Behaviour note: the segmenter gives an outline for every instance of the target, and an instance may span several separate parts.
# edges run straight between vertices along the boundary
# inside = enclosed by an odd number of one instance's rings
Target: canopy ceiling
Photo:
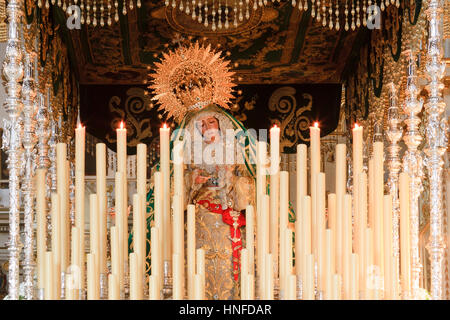
[[[357,32],[350,32],[331,30],[311,18],[310,11],[305,12],[292,7],[289,2],[273,3],[271,7],[253,11],[248,22],[231,31],[223,30],[212,32],[186,15],[165,7],[163,1],[142,1],[142,8],[129,11],[126,16],[120,15],[120,21],[109,27],[84,27],[80,30],[69,31],[69,53],[80,84],[121,84],[130,85],[143,84],[147,79],[147,67],[153,63],[161,52],[175,45],[189,36],[207,36],[207,41],[230,52],[230,58],[235,65],[234,69],[241,78],[239,83],[246,84],[273,83],[340,83],[344,68],[350,59],[352,50],[356,43]]]

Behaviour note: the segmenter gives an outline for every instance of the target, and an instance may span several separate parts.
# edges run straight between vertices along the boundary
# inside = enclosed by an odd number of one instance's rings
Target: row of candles
[[[292,228],[289,223],[289,173],[279,170],[280,148],[280,129],[275,126],[270,130],[270,160],[267,154],[267,142],[257,143],[256,208],[248,206],[246,210],[246,245],[241,251],[241,299],[273,299],[278,278],[279,299],[396,299],[409,296],[411,289],[411,261],[409,231],[409,176],[400,173],[400,222],[401,266],[393,255],[393,238],[392,196],[384,195],[383,142],[375,142],[367,174],[362,167],[362,140],[363,128],[356,125],[353,131],[353,196],[346,192],[346,144],[336,145],[336,162],[335,193],[325,194],[325,173],[320,172],[320,129],[316,123],[310,130],[310,186],[308,195],[307,148],[303,143],[297,146],[296,199],[296,222]],[[87,287],[87,299],[99,299],[106,285],[109,299],[124,299],[129,283],[129,299],[143,299],[146,285],[146,205],[147,183],[146,144],[137,145],[137,193],[133,195],[133,252],[128,254],[128,210],[126,166],[126,130],[122,124],[117,130],[117,148],[118,160],[115,178],[115,225],[110,228],[110,272],[108,267],[106,197],[106,145],[99,143],[96,147],[96,194],[89,195],[89,253],[85,256],[84,239],[85,219],[84,202],[85,128],[80,126],[75,131],[75,225],[70,227],[69,212],[69,168],[65,143],[57,145],[57,193],[51,195],[51,249],[46,247],[45,169],[37,169],[37,252],[38,288],[45,299],[82,299],[83,288]],[[150,299],[161,299],[167,270],[172,269],[172,299],[203,299],[205,295],[205,252],[195,244],[195,205],[187,205],[186,231],[184,227],[183,150],[175,145],[173,168],[173,198],[170,192],[170,129],[165,126],[160,129],[160,170],[154,174],[155,198],[154,210],[155,218],[151,231],[151,275],[148,279],[148,295]]]

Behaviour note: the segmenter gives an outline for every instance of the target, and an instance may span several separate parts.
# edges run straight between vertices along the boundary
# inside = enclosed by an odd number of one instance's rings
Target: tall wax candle
[[[280,246],[279,250],[280,252],[279,261],[280,283],[280,291],[282,290],[286,294],[285,280],[287,275],[284,270],[286,270],[286,260],[287,262],[286,250],[284,250],[284,245],[285,241],[283,239],[285,230],[288,228],[289,208],[289,173],[286,171],[281,171],[280,174],[280,221],[279,228]]]
[[[346,144],[337,144],[336,147],[336,186],[335,184],[336,192],[336,230],[335,234],[336,254],[336,268],[338,274],[343,274],[343,260],[344,256],[343,249],[343,245],[342,239],[344,238],[343,229],[343,223],[344,219],[343,206],[344,196],[346,192]]]
[[[264,295],[266,300],[273,300],[273,258],[272,254],[266,253],[265,256],[265,278],[265,282],[264,287],[265,293]]]
[[[196,252],[196,274],[197,274],[201,275],[202,281],[202,285],[203,291],[204,293],[205,283],[205,275],[206,277],[205,270],[205,253],[204,249],[197,249]]]
[[[305,273],[303,277],[304,288],[303,295],[303,300],[313,300],[315,299],[314,294],[314,257],[312,254],[308,254],[307,256],[306,254],[306,264]]]
[[[111,270],[116,279],[119,292],[120,292],[120,259],[120,255],[119,236],[118,227],[114,226],[110,228],[111,246]]]
[[[383,211],[384,217],[383,216],[384,230],[384,234],[383,232],[384,240],[384,269],[385,267],[384,279],[385,299],[392,300],[393,296],[393,289],[394,285],[392,279],[393,279],[392,270],[393,251],[392,230],[392,195],[384,195],[384,207]]]
[[[70,271],[72,275],[72,282],[74,286],[73,290],[77,290],[81,289],[80,272],[80,268],[81,264],[79,252],[80,252],[80,230],[76,227],[72,227],[72,229],[71,236],[72,234],[71,250],[72,254],[71,259],[71,263],[72,267]],[[80,291],[76,291],[77,293]]]
[[[128,198],[127,175],[127,131],[124,126],[124,122],[122,120],[118,129],[116,129],[117,141],[117,172],[122,173],[122,190],[121,195],[123,199],[121,203],[122,207],[122,212],[121,219],[123,220],[121,223],[123,228],[119,228],[122,233],[121,238],[121,242],[128,238],[128,225],[127,221],[128,211]],[[122,252],[123,268],[127,265],[128,253],[128,249],[124,242],[121,245]]]
[[[194,295],[194,286],[195,264],[195,251],[196,247],[195,228],[195,205],[191,204],[187,206],[187,273],[188,295],[189,299],[193,299]],[[241,265],[243,268],[243,263],[241,260]]]
[[[69,239],[68,236],[69,216],[68,218],[69,209],[67,205],[68,199],[67,189],[68,183],[67,168],[66,166],[67,148],[66,144],[62,143],[57,143],[56,150],[57,160],[56,164],[57,180],[57,192],[60,197],[60,209],[59,213],[60,217],[59,221],[60,225],[60,233],[61,237],[60,254],[61,272],[65,272],[68,265],[69,254],[68,249],[68,243]]]
[[[106,146],[102,143],[98,143],[96,146],[96,182],[98,217],[99,239],[99,250],[98,254],[99,268],[99,272],[106,275],[108,271],[107,268],[107,214],[107,207],[106,182]]]
[[[295,238],[295,246],[296,252],[301,252],[299,259],[303,262],[305,253],[302,249],[303,240],[302,233],[302,228],[305,223],[305,212],[303,206],[303,199],[307,194],[307,149],[305,144],[298,144],[297,147],[296,170],[296,211],[295,234],[297,235]],[[298,275],[302,274],[303,270],[302,266],[296,268],[296,274]]]
[[[84,236],[85,226],[85,128],[79,124],[75,131],[75,225],[79,230],[80,234],[79,241],[80,241],[79,250],[77,253],[79,257],[80,267],[80,282],[84,284],[85,274]]]
[[[361,172],[358,176],[358,187],[359,191],[358,210],[358,216],[356,217],[359,221],[357,222],[359,242],[360,254],[358,255],[359,259],[359,272],[360,280],[359,278],[360,291],[363,292],[366,281],[366,273],[364,269],[365,251],[365,243],[364,245],[365,238],[364,234],[367,227],[367,175],[365,172]]]
[[[367,218],[368,224],[370,228],[374,228],[374,188],[374,159],[370,158],[368,162],[368,216]]]
[[[300,235],[302,240],[301,251],[301,257],[302,261],[306,262],[306,255],[310,254],[312,253],[311,246],[311,197],[306,195],[302,199],[303,202],[302,207],[303,208],[302,213],[302,221],[303,221],[301,230]],[[302,271],[302,275],[304,275],[305,269],[305,264],[303,264]]]
[[[374,295],[373,290],[374,284],[373,286],[374,279],[369,277],[372,273],[373,266],[374,262],[373,237],[373,232],[371,228],[366,228],[364,235],[364,258],[365,256],[364,265],[365,278],[364,289],[364,300],[372,300]]]
[[[149,278],[149,300],[160,300],[160,292],[159,287],[160,289],[159,282],[159,281],[155,275],[150,275]]]
[[[332,264],[333,274],[336,269],[336,258],[335,253],[336,249],[336,245],[335,243],[336,239],[335,235],[336,231],[336,194],[334,193],[329,193],[328,196],[328,229],[332,230],[333,238],[332,244],[333,248],[332,247],[333,254],[331,260],[331,266]]]
[[[154,285],[158,285],[158,289],[161,285],[163,276],[162,268],[161,247],[159,242],[160,234],[160,229],[152,226],[151,231],[151,272],[155,282],[156,281],[158,282]]]
[[[350,287],[351,269],[350,262],[352,251],[352,199],[350,194],[345,194],[344,197],[343,208],[342,212],[343,216],[342,226],[342,252],[343,256],[341,260],[342,260],[343,275],[343,295],[344,299],[349,299],[350,295]]]
[[[241,268],[240,272],[241,278],[241,299],[248,299],[247,296],[248,293],[246,289],[247,289],[246,283],[248,274],[248,264],[249,266],[248,257],[248,249],[242,249],[241,252]]]
[[[325,251],[324,247],[325,241],[325,174],[321,172],[316,175],[316,224],[315,229],[317,251],[318,281],[318,286],[320,291],[324,291],[325,287],[324,286],[325,282],[324,257]]]
[[[96,194],[90,194],[89,201],[90,199],[90,251],[95,258],[95,264],[94,268],[95,277],[93,281],[96,283],[98,279],[96,278],[99,274],[99,254],[100,250],[99,233],[99,220],[97,196]]]
[[[38,289],[43,289],[45,284],[45,268],[44,268],[46,248],[46,231],[47,227],[46,208],[46,189],[45,185],[46,175],[46,169],[36,169],[36,222],[37,228],[36,232],[37,260],[37,283]]]
[[[61,197],[56,193],[52,193],[51,198],[51,217],[52,229],[51,242],[53,257],[53,269],[54,277],[53,286],[54,286],[52,295],[54,299],[59,299],[60,295],[60,283],[61,279],[60,275],[61,271],[61,240],[60,205],[60,201]]]
[[[87,299],[90,300],[98,300],[97,292],[98,292],[96,277],[97,273],[96,272],[95,258],[95,254],[91,253],[88,253],[87,256]]]
[[[197,300],[203,300],[204,298],[204,291],[202,275],[198,274],[195,274],[194,277],[194,299]]]
[[[160,127],[160,156],[161,162],[162,184],[162,202],[163,230],[162,235],[164,235],[164,238],[162,242],[163,250],[163,257],[164,261],[170,261],[172,256],[171,251],[172,244],[171,243],[172,238],[171,233],[170,202],[170,142],[170,129],[165,123],[161,129]]]
[[[316,121],[314,126],[310,127],[310,173],[311,199],[312,197],[311,205],[312,225],[315,226],[316,224],[316,181],[317,173],[320,172],[321,165],[320,144],[320,130]],[[314,228],[312,231],[312,246],[313,252],[316,252],[316,245],[315,241],[317,241],[315,232],[317,231]]]
[[[108,299],[111,300],[119,300],[120,298],[119,292],[119,288],[117,276],[116,274],[109,274],[108,277]]]
[[[400,235],[401,269],[401,276],[402,296],[407,299],[411,298],[411,255],[410,224],[409,201],[410,194],[409,183],[410,178],[408,174],[404,172],[401,172],[399,178],[399,188],[400,196],[399,194],[400,206]]]
[[[270,237],[270,249],[269,249],[272,254],[275,264],[277,263],[278,253],[278,242],[279,234],[278,236],[279,206],[279,183],[280,175],[279,177],[280,167],[280,128],[275,125],[270,129],[270,176]]]
[[[146,195],[147,193],[146,182],[147,184],[147,148],[146,144],[140,143],[137,146],[137,168],[136,172],[137,184],[136,182],[137,189],[137,193],[140,194]]]
[[[358,184],[359,175],[362,171],[363,163],[363,127],[355,123],[355,126],[352,131],[352,135],[353,141],[352,145],[353,147],[352,154],[353,160],[352,164],[353,182],[353,204],[355,219],[355,230],[354,245],[355,251],[360,257],[361,255],[360,247],[362,235],[360,235],[360,230],[359,224],[360,220],[359,215],[359,206],[358,202],[361,196],[359,192],[359,182]]]
[[[374,221],[374,243],[375,259],[375,263],[380,269],[380,276],[383,277],[384,275],[384,263],[383,256],[384,258],[383,250],[384,252],[383,237],[383,206],[384,184],[384,168],[383,170],[384,159],[383,142],[374,142],[373,148],[374,150],[374,175],[373,179],[374,185],[374,201],[373,205]]]
[[[53,281],[54,277],[53,268],[54,265],[53,260],[54,256],[52,252],[50,251],[46,251],[44,257],[45,261],[44,262],[45,277],[44,290],[44,296],[45,300],[52,300],[55,298],[54,295],[54,286],[55,288]]]
[[[124,288],[124,262],[125,264],[124,255],[124,250],[123,248],[125,243],[124,232],[124,216],[127,212],[123,212],[124,208],[123,203],[124,198],[123,195],[124,190],[123,189],[124,184],[123,181],[124,173],[120,172],[116,172],[115,177],[115,223],[117,235],[117,239],[118,245],[117,250],[119,251],[118,254],[119,267],[118,274],[118,280],[121,293]]]
[[[137,268],[143,276],[144,270],[144,264],[146,252],[145,251],[145,232],[144,230],[145,226],[142,222],[143,220],[142,216],[143,214],[143,210],[141,201],[140,194],[134,194],[133,197],[133,248],[134,253],[136,253],[136,260]],[[144,279],[140,279],[137,281],[142,282]],[[131,261],[130,264],[131,267]]]
[[[331,229],[325,229],[325,243],[324,266],[324,276],[325,282],[324,287],[324,291],[326,299],[331,299],[332,293],[332,276],[334,273],[332,261],[333,257],[333,233]]]
[[[182,263],[180,254],[176,253],[174,253],[172,258],[173,264],[173,300],[181,300],[184,298],[183,295],[183,286],[182,273],[183,263]]]
[[[359,300],[359,286],[358,282],[359,278],[358,271],[359,270],[358,265],[359,260],[357,254],[352,253],[350,256],[350,281],[349,279],[350,286],[350,292],[349,299],[354,300]]]
[[[338,274],[334,274],[332,280],[332,300],[341,300],[341,291],[342,284],[341,286],[342,281],[341,280],[341,276]]]
[[[130,269],[130,300],[141,300],[142,298],[142,279],[141,277],[142,273],[140,269],[139,263],[139,259],[138,255],[134,252],[130,253],[129,257]]]

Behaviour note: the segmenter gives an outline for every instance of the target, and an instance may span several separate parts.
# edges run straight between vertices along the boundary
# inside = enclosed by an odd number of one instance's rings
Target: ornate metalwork
[[[23,139],[22,141],[24,149],[24,173],[22,181],[22,185],[24,208],[24,262],[25,297],[28,301],[33,299],[33,285],[34,267],[33,232],[34,210],[34,197],[35,197],[33,176],[34,176],[35,165],[34,161],[36,140],[35,125],[36,106],[35,102],[36,94],[34,79],[33,74],[35,53],[25,53],[25,74],[22,87],[23,105]]]
[[[428,99],[425,105],[427,116],[426,134],[427,142],[425,150],[426,156],[425,165],[427,165],[430,188],[430,238],[427,247],[430,256],[431,264],[431,295],[433,300],[442,299],[443,271],[443,259],[445,244],[443,241],[442,228],[443,207],[442,203],[443,197],[442,180],[443,168],[443,156],[446,146],[446,124],[442,116],[445,107],[445,103],[442,98],[441,91],[443,87],[442,79],[445,71],[445,63],[441,61],[443,51],[442,44],[442,35],[440,29],[440,23],[443,17],[443,2],[440,0],[430,0],[426,12],[429,25],[428,30],[428,41],[426,71],[429,82],[426,87],[429,94]]]
[[[423,162],[421,152],[417,149],[423,139],[419,131],[419,126],[421,121],[418,115],[421,111],[423,106],[423,101],[416,98],[419,92],[417,87],[416,64],[412,50],[407,50],[403,53],[407,56],[408,66],[408,76],[407,81],[405,102],[403,106],[403,110],[406,115],[405,123],[407,127],[403,139],[407,147],[403,159],[403,170],[410,175],[410,228],[411,246],[412,268],[412,297],[417,300],[418,295],[420,276],[422,266],[420,261],[419,250],[419,197],[423,189],[422,183],[423,175]]]
[[[19,256],[21,243],[20,242],[19,226],[20,220],[19,216],[20,204],[20,176],[22,147],[22,125],[20,117],[23,107],[21,99],[21,83],[24,71],[23,68],[21,43],[19,37],[19,29],[23,12],[23,1],[17,0],[10,0],[7,6],[7,16],[9,24],[7,45],[3,71],[6,80],[4,84],[7,96],[5,104],[6,111],[9,116],[9,120],[5,120],[3,142],[8,156],[9,184],[9,240],[8,247],[9,255],[8,290],[9,299],[15,300],[19,300]]]
[[[399,173],[401,168],[401,164],[399,156],[400,147],[398,144],[402,136],[402,129],[400,126],[401,121],[399,113],[399,109],[397,103],[398,98],[397,93],[397,89],[392,81],[389,85],[389,106],[387,118],[388,126],[387,125],[386,137],[389,142],[389,146],[387,148],[388,153],[387,160],[387,166],[389,171],[388,182],[389,190],[393,200],[392,209],[393,210],[392,219],[393,254],[399,265],[399,206]]]

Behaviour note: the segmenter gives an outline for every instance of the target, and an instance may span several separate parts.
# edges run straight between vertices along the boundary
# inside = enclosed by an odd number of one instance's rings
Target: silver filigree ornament
[[[34,188],[35,156],[35,148],[36,141],[35,124],[36,106],[35,102],[36,94],[34,79],[33,74],[35,53],[25,53],[25,75],[22,88],[23,104],[23,137],[22,141],[24,149],[24,173],[22,181],[22,186],[24,206],[24,265],[25,297],[28,301],[33,299],[33,288],[34,266],[35,268],[33,241],[34,204],[35,192]]]
[[[394,257],[397,261],[397,265],[399,265],[399,218],[400,209],[399,204],[399,176],[401,165],[399,154],[401,148],[398,143],[402,137],[402,129],[400,125],[401,121],[400,114],[397,102],[398,101],[397,90],[393,82],[388,84],[389,90],[389,105],[387,117],[387,126],[386,137],[389,143],[387,149],[388,185],[389,190],[392,197],[392,223],[393,251]]]
[[[442,299],[443,285],[443,260],[445,245],[443,238],[443,225],[442,221],[443,215],[443,191],[442,187],[443,179],[443,157],[446,147],[446,126],[442,116],[445,107],[445,103],[442,98],[442,90],[444,86],[442,80],[445,69],[445,63],[442,62],[442,34],[440,28],[440,24],[443,18],[443,2],[440,0],[430,0],[426,11],[428,23],[428,40],[426,70],[426,74],[429,81],[426,87],[429,94],[425,107],[427,119],[426,130],[425,164],[428,170],[430,200],[429,198],[430,212],[430,236],[427,248],[430,256],[431,272],[431,296],[433,300]]]
[[[423,106],[423,100],[418,100],[417,98],[419,91],[417,85],[416,66],[416,62],[414,58],[414,53],[411,49],[404,52],[408,62],[408,72],[405,100],[403,106],[403,110],[406,116],[404,121],[406,125],[406,131],[403,139],[407,147],[403,159],[403,169],[410,177],[410,227],[411,247],[412,269],[412,298],[417,299],[419,287],[421,270],[422,266],[420,261],[419,250],[419,197],[423,190],[422,182],[423,176],[423,160],[422,155],[418,148],[422,141],[422,137],[419,131],[419,126],[421,121],[418,115],[422,110]]]
[[[15,0],[8,1],[6,11],[8,23],[8,37],[5,58],[3,67],[3,71],[5,79],[4,85],[7,96],[5,100],[5,108],[10,120],[5,131],[9,131],[4,135],[7,139],[5,146],[6,148],[9,176],[9,240],[8,244],[9,258],[8,285],[8,293],[9,299],[15,300],[19,300],[19,270],[20,238],[20,219],[19,215],[20,209],[20,176],[22,145],[22,125],[19,119],[22,111],[23,105],[21,99],[22,81],[24,72],[22,58],[23,57],[19,35],[19,28],[23,14],[23,1]]]

